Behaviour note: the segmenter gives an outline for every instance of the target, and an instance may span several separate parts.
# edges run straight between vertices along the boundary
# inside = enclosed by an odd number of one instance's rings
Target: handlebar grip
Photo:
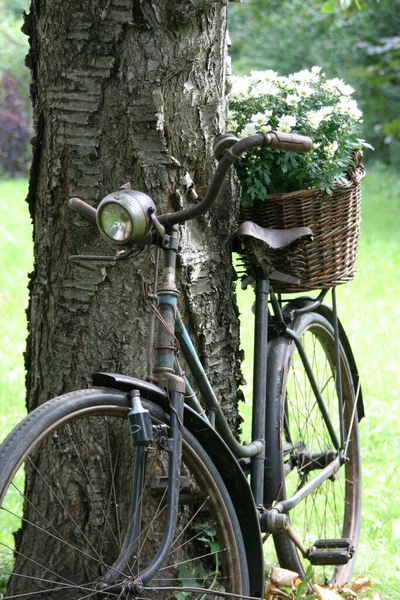
[[[267,134],[270,141],[266,143],[270,148],[287,151],[306,153],[312,150],[313,144],[313,140],[309,137],[296,134],[277,132],[274,131]]]
[[[96,224],[96,218],[97,210],[82,200],[76,197],[69,198],[68,205],[72,210],[91,222]]]

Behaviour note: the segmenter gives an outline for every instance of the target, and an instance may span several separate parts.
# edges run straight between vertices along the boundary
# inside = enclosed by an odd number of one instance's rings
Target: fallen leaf
[[[276,597],[280,597],[287,598],[291,600],[292,599],[292,595],[278,588],[273,585],[270,579],[268,580],[267,580],[265,584],[264,595],[264,599],[267,600],[275,600]]]
[[[347,586],[343,586],[340,590],[340,594],[341,592],[342,596],[349,597],[347,596],[357,597],[357,593],[349,587],[346,585]]]
[[[294,583],[299,576],[299,574],[293,571],[292,571],[278,567],[273,567],[270,578],[271,582],[275,585],[281,587],[292,587]]]
[[[321,586],[317,584],[312,584],[312,588],[317,597],[321,600],[342,600],[342,598],[341,594],[334,590],[330,588]]]
[[[347,586],[349,589],[357,593],[364,591],[368,589],[372,589],[371,583],[369,581],[366,577],[358,577],[356,580]]]

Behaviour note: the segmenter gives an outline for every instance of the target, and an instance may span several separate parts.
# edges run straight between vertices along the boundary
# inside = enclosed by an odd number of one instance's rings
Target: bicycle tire
[[[126,511],[132,495],[132,466],[135,450],[130,438],[128,418],[129,404],[125,394],[113,390],[94,389],[72,392],[49,401],[27,416],[0,445],[0,567],[3,571],[3,586],[8,588],[3,598],[60,598],[60,591],[64,600],[98,597],[97,587],[103,573],[115,564],[129,527]],[[182,476],[187,478],[180,499],[177,537],[171,546],[167,562],[150,583],[151,590],[141,591],[141,598],[211,598],[203,589],[223,590],[239,595],[249,594],[246,554],[240,528],[233,505],[220,475],[206,452],[190,432],[184,430],[182,461]],[[163,531],[164,499],[163,484],[166,468],[165,452],[157,443],[149,447],[143,491],[143,532],[135,540],[135,555],[119,574],[125,586],[147,565],[157,550]],[[161,407],[144,400],[143,405],[150,413],[153,424],[168,426],[168,416]],[[119,597],[104,590],[100,597]],[[20,494],[23,500],[19,509],[14,508]],[[107,446],[107,461],[99,460]],[[184,591],[194,586],[200,589],[198,593]],[[165,586],[176,590],[162,592]]]
[[[266,422],[266,457],[265,498],[266,506],[271,506],[274,502],[288,498],[323,467],[313,468],[309,457],[319,455],[328,457],[334,448],[311,387],[294,341],[283,335],[271,340],[269,351],[268,382],[268,396]],[[310,547],[317,539],[351,539],[356,554],[360,534],[361,516],[361,474],[356,395],[349,365],[343,347],[340,347],[343,400],[343,419],[348,461],[343,465],[335,476],[327,480],[303,501],[289,512],[290,522],[306,547]],[[297,318],[292,328],[301,340],[338,439],[340,439],[338,402],[335,382],[336,364],[334,335],[332,325],[318,313],[308,313]],[[303,577],[309,563],[299,552],[287,534],[280,532],[273,536],[277,557],[281,566],[293,570]],[[338,566],[314,566],[314,582],[341,585],[349,581],[353,571],[356,555],[347,564]]]

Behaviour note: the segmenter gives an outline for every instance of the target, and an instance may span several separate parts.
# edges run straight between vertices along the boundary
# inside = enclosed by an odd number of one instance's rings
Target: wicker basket
[[[299,247],[271,253],[269,257],[273,267],[277,270],[300,278],[300,286],[279,282],[273,283],[275,291],[284,292],[297,292],[328,288],[351,280],[354,276],[361,221],[361,181],[365,174],[362,162],[362,151],[354,154],[355,165],[349,172],[347,176],[349,184],[339,183],[335,186],[334,192],[331,196],[318,189],[304,190],[290,193],[269,195],[266,201],[255,201],[253,208],[241,208],[240,221],[250,220],[261,226],[276,229],[286,229],[306,226],[312,229],[314,236],[313,241],[305,243]],[[248,270],[255,266],[251,252],[247,252],[244,257],[244,263]]]

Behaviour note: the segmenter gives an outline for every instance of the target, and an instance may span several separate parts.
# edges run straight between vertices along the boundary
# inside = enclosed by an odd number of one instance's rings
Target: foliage
[[[312,579],[314,574],[313,566],[310,564],[305,573],[302,581],[296,572],[278,567],[273,567],[269,578],[266,582],[265,591],[265,600],[275,600],[278,598],[286,598],[289,600],[299,600],[303,599],[312,600],[340,600],[343,598],[350,598],[353,600],[360,600],[368,595],[372,587],[367,577],[359,577],[352,582],[341,586],[325,584],[324,586],[313,583]],[[380,600],[380,596],[375,592],[373,600]]]
[[[376,139],[373,143],[379,152],[379,158],[396,164],[400,163],[400,128],[399,124],[400,98],[400,0],[384,0],[380,5],[378,18],[372,6],[367,7],[363,13],[363,18],[368,19],[368,24],[363,29],[362,36],[355,49],[353,59],[355,63],[354,72],[358,80],[357,85],[364,99],[364,106],[368,116],[367,125]]]
[[[192,526],[192,529],[195,533],[194,538],[199,542],[205,546],[205,554],[210,556],[210,571],[204,571],[198,567],[192,567],[187,562],[181,563],[178,573],[178,578],[184,587],[195,587],[213,589],[216,583],[219,567],[219,558],[220,546],[216,539],[216,529],[207,522]],[[191,592],[178,591],[173,595],[178,600],[184,600],[187,596],[191,596]],[[203,595],[198,597],[202,599],[206,596]]]
[[[322,12],[332,13],[336,10],[350,10],[355,8],[359,10],[365,9],[366,4],[365,0],[326,0],[323,4],[321,8]],[[379,3],[381,0],[374,0],[374,2]]]
[[[21,22],[7,17],[0,23],[0,53],[2,60],[0,67],[0,175],[20,176],[26,174],[31,160],[29,142],[32,130],[31,121],[31,108],[29,94],[29,73],[24,64],[24,58],[27,51],[26,41],[20,32]]]
[[[14,19],[19,19],[21,16],[24,10],[27,10],[29,6],[29,0],[0,0],[0,14],[6,16],[10,17]]]
[[[21,81],[17,79],[7,72],[0,73],[0,172],[16,177],[26,174],[30,165],[31,157],[29,143],[31,131],[30,107],[24,96]]]
[[[330,14],[321,12],[321,3],[314,0],[271,0],[267,3],[263,0],[253,0],[248,4],[230,4],[230,20],[229,29],[232,40],[231,54],[234,74],[248,73],[253,69],[262,70],[268,68],[286,74],[319,64],[332,77],[340,77],[355,88],[359,104],[364,116],[362,136],[376,148],[375,159],[398,165],[400,161],[400,129],[398,120],[400,112],[400,88],[399,84],[400,58],[398,35],[400,28],[400,0],[363,0],[362,5],[363,10],[340,11]]]
[[[278,151],[266,148],[249,151],[236,167],[242,186],[242,204],[249,207],[255,198],[265,198],[268,193],[288,192],[300,189],[320,188],[331,194],[334,183],[344,179],[349,167],[353,150],[363,145],[359,137],[359,124],[362,114],[351,95],[355,90],[338,79],[326,79],[318,66],[285,77],[279,76],[273,71],[254,72],[248,77],[232,77],[232,90],[229,97],[229,130],[242,137],[268,131],[295,132],[310,136],[314,140],[313,150],[306,154]]]

